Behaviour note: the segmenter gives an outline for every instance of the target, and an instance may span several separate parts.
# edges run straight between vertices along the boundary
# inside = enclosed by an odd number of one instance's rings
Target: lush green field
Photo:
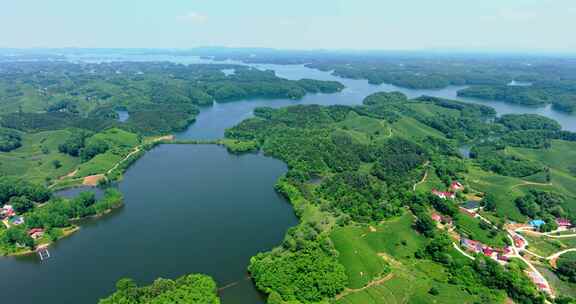
[[[407,107],[422,115],[434,118],[440,115],[444,115],[454,117],[458,117],[461,112],[455,109],[450,109],[432,104],[426,103],[407,103]]]
[[[509,152],[529,159],[537,161],[551,168],[551,180],[552,186],[543,188],[563,194],[567,197],[564,207],[572,212],[576,212],[576,162],[576,142],[571,142],[559,140],[553,140],[551,148],[545,149],[510,148]]]
[[[364,286],[376,278],[381,277],[389,271],[389,266],[382,257],[378,255],[378,252],[374,250],[366,240],[366,235],[372,232],[366,227],[347,227],[335,229],[330,236],[334,244],[339,253],[339,262],[345,266],[348,279],[348,288],[359,288]]]
[[[44,183],[48,179],[54,179],[67,174],[73,170],[80,162],[78,158],[69,156],[58,151],[58,146],[65,141],[70,134],[68,130],[60,130],[56,131],[48,131],[23,135],[22,147],[10,152],[0,152],[0,171],[7,175],[12,175],[21,176],[31,181],[38,183]],[[61,166],[57,169],[54,164],[55,160],[59,162]]]
[[[59,145],[63,144],[70,136],[72,131],[67,129],[24,134],[21,147],[12,151],[0,153],[0,170],[1,174],[19,176],[36,183],[42,183],[53,182],[77,169],[74,179],[90,175],[104,173],[125,157],[129,153],[141,142],[140,136],[120,129],[113,128],[97,133],[86,140],[86,142],[99,141],[105,142],[109,147],[106,152],[99,154],[85,162],[81,162],[80,157],[75,157],[59,152]]]
[[[551,148],[547,149],[538,149],[516,148],[509,148],[510,150],[531,159],[536,160],[549,165],[550,167],[569,172],[571,168],[576,168],[576,142],[571,142],[559,140],[553,140]]]
[[[481,303],[479,297],[471,295],[457,286],[437,280],[439,278],[445,280],[446,278],[443,270],[431,262],[421,262],[408,267],[394,268],[393,275],[389,280],[361,291],[350,294],[335,302],[339,304],[357,304],[408,303]],[[438,291],[438,295],[432,295],[428,292],[433,287]],[[419,271],[425,269],[427,271]],[[429,276],[431,273],[433,277]]]
[[[494,237],[490,233],[490,229],[482,229],[480,226],[481,220],[464,214],[460,212],[455,218],[456,227],[459,232],[464,233],[471,239],[477,240],[487,245],[503,248],[506,244],[504,240],[506,239],[506,234],[500,230]]]
[[[413,232],[412,227],[412,216],[408,213],[400,217],[389,220],[383,224],[368,227],[362,226],[350,226],[337,228],[331,233],[331,238],[336,248],[340,254],[339,259],[340,263],[345,266],[349,279],[349,288],[359,288],[364,286],[375,278],[381,277],[389,271],[389,263],[385,262],[386,255],[390,255],[396,258],[405,258],[412,257],[414,253],[423,243],[425,240]]]
[[[440,180],[438,176],[432,168],[428,168],[427,171],[427,175],[426,180],[422,183],[418,184],[416,188],[417,191],[423,193],[429,193],[431,190],[436,189],[442,189],[445,187],[444,183]]]
[[[79,170],[75,177],[82,177],[91,175],[104,173],[111,169],[120,161],[126,157],[141,141],[140,137],[138,135],[122,130],[114,128],[96,134],[87,140],[88,142],[93,141],[105,141],[110,147],[105,153],[99,154],[85,163],[83,163],[79,166]]]
[[[92,141],[103,141],[109,143],[112,147],[127,148],[132,148],[140,143],[141,139],[138,135],[121,129],[115,128],[111,128],[98,133],[88,139],[88,143]]]
[[[336,229],[332,235],[332,239],[340,255],[339,260],[346,268],[350,282],[350,288],[356,289],[349,291],[335,302],[341,304],[369,304],[392,303],[476,303],[481,300],[476,296],[471,295],[457,285],[449,284],[447,271],[439,264],[426,260],[418,260],[414,258],[414,253],[425,244],[426,240],[411,228],[413,217],[407,212],[403,216],[386,221],[379,225],[373,226],[374,230],[367,227],[346,227]],[[384,261],[391,268],[392,272],[380,281],[366,288],[358,289],[368,283],[367,274],[377,277],[372,268],[381,266]],[[438,295],[432,295],[428,292],[433,287],[438,291]],[[458,253],[453,253],[455,258],[459,259]],[[359,275],[360,271],[365,273],[364,277]]]
[[[487,172],[475,166],[470,166],[467,182],[476,190],[487,193],[493,194],[496,198],[497,203],[496,208],[496,214],[503,218],[508,218],[514,221],[521,222],[525,221],[526,217],[521,214],[514,202],[515,199],[523,194],[527,187],[519,186],[523,184],[523,181],[517,178],[509,177]]]
[[[412,118],[408,117],[403,117],[392,125],[394,135],[400,135],[409,138],[417,139],[422,138],[429,136],[440,138],[444,138],[444,135],[440,132],[430,127],[423,124]]]
[[[522,234],[528,242],[528,250],[537,254],[541,256],[546,257],[555,253],[567,247],[558,239],[537,236],[527,233]]]
[[[370,135],[377,137],[380,136],[390,136],[390,129],[385,121],[372,118],[365,116],[361,116],[354,112],[349,112],[345,120],[336,124],[338,126],[346,130],[351,130]]]

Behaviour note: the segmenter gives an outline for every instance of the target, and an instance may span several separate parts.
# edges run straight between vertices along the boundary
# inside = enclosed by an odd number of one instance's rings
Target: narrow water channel
[[[79,232],[50,248],[52,258],[40,264],[36,256],[0,259],[0,286],[2,301],[8,303],[93,303],[113,290],[114,282],[123,277],[131,277],[141,284],[148,284],[156,277],[174,278],[187,273],[205,273],[214,277],[220,286],[237,283],[221,292],[223,304],[254,304],[265,303],[245,274],[249,259],[258,252],[268,250],[280,243],[287,229],[297,223],[292,209],[286,201],[274,192],[273,184],[287,169],[282,162],[256,154],[233,156],[219,146],[162,145],[149,152],[127,171],[124,179],[118,186],[125,196],[125,207],[104,218],[86,221]],[[195,123],[176,137],[183,139],[212,139],[222,137],[226,129],[251,116],[255,107],[262,106],[280,107],[297,104],[334,104],[357,105],[368,95],[380,91],[400,91],[411,97],[429,95],[489,105],[495,107],[499,115],[509,113],[536,113],[558,120],[565,129],[576,131],[576,117],[547,108],[537,108],[460,98],[455,95],[459,87],[451,87],[439,90],[411,90],[388,85],[371,85],[365,80],[344,79],[299,65],[252,65],[258,68],[275,70],[280,77],[291,79],[306,78],[341,81],[347,88],[336,94],[309,94],[301,100],[276,99],[258,99],[216,104],[212,107],[203,108]],[[207,62],[194,58],[148,56],[132,58],[141,61],[169,60],[189,64]],[[92,59],[94,61],[128,60],[124,57],[114,58]],[[71,190],[64,193],[69,195],[79,190]]]

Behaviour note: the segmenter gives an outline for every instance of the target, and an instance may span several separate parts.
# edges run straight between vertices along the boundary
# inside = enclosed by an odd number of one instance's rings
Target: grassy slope
[[[372,140],[376,141],[381,139],[383,140],[389,137],[391,133],[391,130],[389,126],[385,121],[363,116],[361,116],[354,112],[350,112],[345,120],[336,124],[336,126],[344,130],[360,143],[367,144]]]
[[[397,121],[392,126],[394,134],[397,134],[409,138],[423,138],[427,136],[437,137],[444,138],[442,133],[423,124],[410,117],[403,117]]]
[[[576,297],[576,283],[572,283],[567,281],[562,280],[548,267],[541,266],[537,266],[537,267],[557,292],[558,294],[565,295],[573,297]]]
[[[335,229],[332,233],[331,238],[335,246],[339,252],[339,262],[345,266],[349,281],[348,287],[353,288],[359,288],[364,286],[374,279],[380,277],[388,271],[388,265],[366,241],[364,236],[370,233],[369,229],[364,227],[347,227]]]
[[[22,147],[10,152],[0,152],[0,170],[2,174],[19,176],[36,183],[45,183],[48,178],[53,180],[72,172],[75,168],[79,168],[79,172],[75,176],[75,178],[94,174],[103,173],[111,168],[141,142],[136,134],[117,129],[110,129],[94,135],[90,140],[103,140],[109,143],[110,149],[105,153],[98,155],[89,161],[81,164],[79,158],[58,152],[58,148],[70,135],[69,130],[48,131],[23,135]],[[53,164],[54,159],[60,161],[61,167],[56,169]]]
[[[425,181],[424,182],[417,185],[416,190],[421,193],[428,193],[433,189],[443,189],[446,187],[442,181],[440,179],[433,169],[434,168],[428,168],[428,173]]]
[[[541,237],[533,235],[528,233],[524,233],[523,235],[527,240],[529,244],[527,249],[539,255],[546,257],[555,253],[563,249],[567,246],[560,241],[562,239],[554,239],[545,237]]]
[[[526,217],[522,215],[515,205],[514,200],[525,193],[527,187],[522,187],[516,186],[523,183],[523,181],[517,178],[503,176],[481,170],[481,169],[475,166],[469,167],[468,182],[474,189],[482,192],[495,194],[497,205],[496,214],[501,217],[505,218],[507,217],[513,221],[522,222],[526,220]]]
[[[506,237],[505,233],[501,231],[494,237],[490,237],[489,230],[484,230],[480,228],[480,219],[471,217],[462,213],[460,213],[455,219],[455,221],[458,231],[465,233],[472,239],[480,241],[485,244],[502,248],[507,244],[503,241]]]
[[[138,135],[119,129],[109,129],[94,135],[87,141],[102,140],[108,143],[111,148],[106,152],[96,156],[87,162],[80,165],[77,176],[81,177],[95,174],[104,173],[110,169],[132,151],[132,149],[140,143],[140,139]]]
[[[371,267],[370,263],[378,264],[376,257],[389,262],[393,274],[386,281],[349,294],[339,299],[336,303],[343,304],[415,303],[473,303],[479,300],[474,296],[470,295],[456,286],[447,283],[447,272],[440,264],[424,260],[417,260],[413,258],[414,252],[425,244],[425,239],[412,230],[412,216],[407,213],[401,217],[389,220],[380,225],[374,226],[375,232],[367,228],[353,227],[338,228],[332,235],[336,248],[341,253],[340,260],[346,268],[349,274],[354,271],[351,277],[350,287],[355,288],[366,284],[367,280],[359,276],[358,272]],[[428,292],[434,286],[440,293],[436,296],[432,296]]]
[[[44,183],[47,177],[53,179],[66,174],[73,170],[79,163],[79,159],[58,152],[58,145],[64,142],[69,135],[68,130],[60,130],[56,131],[49,131],[23,135],[22,147],[7,153],[5,152],[0,153],[0,171],[8,175],[14,175],[21,176],[28,180],[38,183]],[[55,160],[59,160],[62,166],[56,170],[52,163]]]
[[[551,149],[538,149],[512,148],[508,149],[509,153],[517,155],[543,163],[551,168],[552,183],[552,187],[542,187],[554,191],[566,195],[568,198],[564,207],[573,212],[576,212],[576,177],[571,173],[571,169],[576,167],[576,143],[558,140],[553,140]]]

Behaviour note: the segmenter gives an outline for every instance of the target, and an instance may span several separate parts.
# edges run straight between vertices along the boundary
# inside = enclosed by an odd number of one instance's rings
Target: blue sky
[[[140,47],[185,48],[200,46],[265,47],[299,49],[435,49],[508,50],[559,51],[576,52],[576,0],[318,0],[92,0],[4,0],[0,9],[0,47]]]

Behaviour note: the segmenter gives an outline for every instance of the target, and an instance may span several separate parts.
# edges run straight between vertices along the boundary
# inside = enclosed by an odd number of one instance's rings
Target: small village
[[[576,237],[576,229],[573,224],[568,219],[562,218],[557,218],[555,223],[559,226],[556,230],[546,233],[539,232],[540,227],[546,223],[541,219],[533,219],[526,223],[515,223],[511,222],[504,225],[504,229],[510,242],[506,247],[498,248],[484,244],[482,242],[468,238],[464,233],[457,232],[452,218],[440,214],[434,211],[430,217],[437,223],[438,227],[447,231],[453,240],[453,244],[454,248],[470,259],[474,260],[476,254],[481,254],[494,260],[502,265],[506,265],[510,259],[517,258],[523,261],[527,266],[525,272],[527,276],[537,287],[541,291],[554,298],[555,294],[553,289],[545,277],[533,264],[538,259],[546,260],[553,266],[560,255],[572,251],[576,251],[576,248],[572,248],[561,251],[547,257],[540,256],[529,250],[529,242],[521,233],[529,233],[547,236],[552,236],[559,233],[573,232],[575,234],[565,234],[566,238],[572,236]],[[467,216],[481,220],[495,229],[499,229],[481,214],[483,208],[478,201],[470,200],[459,205],[459,211]],[[464,185],[455,180],[450,186],[448,191],[440,191],[436,189],[432,189],[431,193],[436,196],[444,200],[456,200],[457,196],[457,192],[464,190]]]
[[[24,216],[17,214],[12,205],[6,204],[0,208],[0,219],[6,228],[10,228],[12,226],[18,226],[24,224],[25,220]],[[44,235],[44,229],[40,228],[33,228],[28,230],[28,234],[32,239],[36,240],[40,238]]]

